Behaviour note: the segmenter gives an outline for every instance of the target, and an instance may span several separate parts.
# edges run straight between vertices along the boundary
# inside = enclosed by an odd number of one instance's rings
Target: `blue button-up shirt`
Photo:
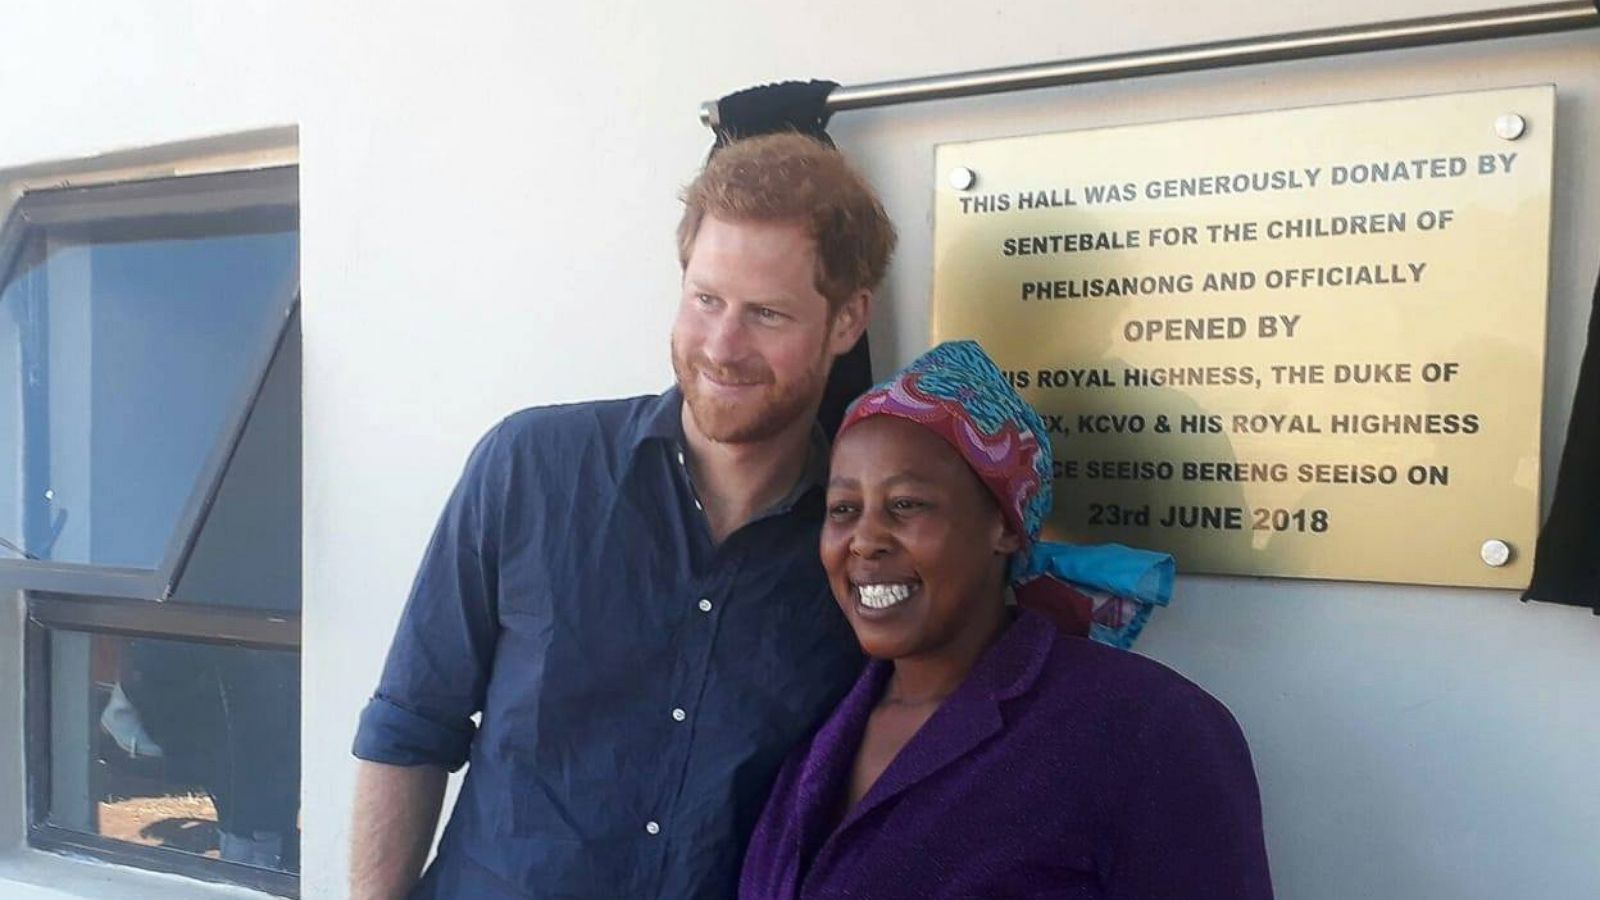
[[[846,692],[863,665],[854,637],[831,597],[816,551],[823,501],[817,465],[788,498],[720,543],[714,544],[684,464],[680,396],[673,390],[662,396],[527,410],[503,420],[475,449],[429,545],[375,695],[363,713],[354,748],[357,757],[393,765],[470,766],[436,858],[416,892],[419,897],[676,898],[733,896],[743,849],[781,762]]]

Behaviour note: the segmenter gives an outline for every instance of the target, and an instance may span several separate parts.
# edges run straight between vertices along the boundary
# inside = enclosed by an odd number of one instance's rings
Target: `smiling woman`
[[[739,894],[746,898],[951,898],[1019,896],[1178,898],[1271,896],[1254,770],[1244,739],[1228,710],[1202,690],[1156,662],[1085,639],[1088,599],[1060,578],[1148,603],[1164,602],[1171,583],[1171,558],[1118,547],[1070,548],[1036,541],[1050,504],[1050,444],[1041,422],[976,343],[942,344],[850,407],[834,448],[821,553],[833,593],[872,662],[823,727],[789,758],[749,846]],[[1049,620],[1028,606],[1065,597],[1059,613],[1081,600],[1080,616]],[[1142,616],[1125,630],[1096,629],[1108,642],[1131,642]],[[1008,583],[1014,584],[1023,611],[1007,606]]]
[[[1020,547],[1021,539],[972,470],[943,438],[909,420],[876,415],[841,435],[834,453],[821,551],[835,595],[866,652],[876,658],[916,660],[900,668],[892,686],[899,693],[925,697],[947,695],[1004,626],[1002,590],[1008,557]]]

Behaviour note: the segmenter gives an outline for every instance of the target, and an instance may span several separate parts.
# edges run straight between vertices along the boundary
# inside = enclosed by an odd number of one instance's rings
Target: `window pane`
[[[41,227],[26,235],[26,249],[0,294],[0,496],[0,538],[39,559],[149,569],[160,565],[206,460],[241,407],[264,353],[281,326],[285,300],[296,276],[297,242],[292,210],[119,220],[111,225]]]
[[[184,642],[54,631],[50,637],[50,783],[48,824],[84,833],[290,873],[299,871],[299,679],[298,654]]]
[[[183,571],[175,587],[173,599],[187,603],[298,612],[301,606],[301,497],[300,334],[296,315],[275,357]]]

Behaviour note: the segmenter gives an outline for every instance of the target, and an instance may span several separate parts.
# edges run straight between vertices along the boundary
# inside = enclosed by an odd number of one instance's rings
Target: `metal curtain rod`
[[[1143,76],[1337,55],[1501,38],[1600,26],[1600,0],[1562,2],[1292,33],[976,71],[836,88],[825,101],[830,112],[913,102],[971,96]],[[707,101],[701,105],[701,123],[714,127],[718,122],[717,101]]]

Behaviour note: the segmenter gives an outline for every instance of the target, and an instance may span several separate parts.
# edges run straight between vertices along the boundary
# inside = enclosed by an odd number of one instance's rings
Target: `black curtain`
[[[1589,321],[1588,336],[1558,475],[1557,488],[1549,515],[1539,536],[1533,577],[1523,599],[1587,606],[1600,616],[1600,357],[1600,281],[1597,285]]]

